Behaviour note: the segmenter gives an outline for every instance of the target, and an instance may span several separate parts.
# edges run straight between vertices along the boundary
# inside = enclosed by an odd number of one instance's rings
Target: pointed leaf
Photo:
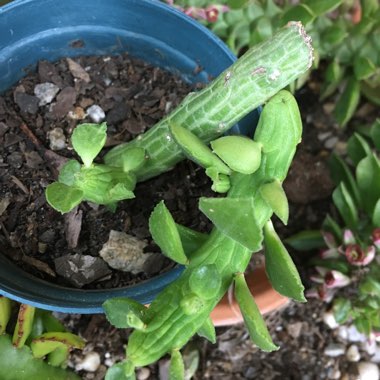
[[[334,115],[336,119],[341,126],[345,126],[351,118],[356,110],[359,103],[360,97],[360,85],[356,78],[351,77],[348,80],[344,89],[344,90],[337,103],[334,111]]]
[[[199,204],[200,210],[212,221],[216,228],[226,235],[235,240],[252,251],[256,251],[261,248],[262,240],[262,230],[257,224],[255,219],[253,199],[251,198],[201,198]]]
[[[204,322],[204,323],[201,327],[197,332],[198,335],[205,338],[209,341],[214,344],[216,343],[216,335],[215,328],[212,321],[210,317]]]
[[[122,328],[135,327],[131,325],[131,321],[135,326],[135,322],[139,320],[143,322],[145,317],[146,309],[143,305],[131,299],[123,297],[119,297],[106,300],[102,306],[105,312],[107,318],[109,322],[113,325],[118,328]],[[134,315],[136,317],[134,322],[132,319]]]
[[[293,248],[299,251],[308,251],[316,249],[325,247],[325,243],[321,234],[320,230],[306,230],[293,235],[284,240],[286,244],[290,245]]]
[[[146,161],[146,153],[144,149],[143,148],[135,147],[137,148],[132,148],[124,152],[123,157],[123,170],[126,172],[135,171],[142,167],[143,165]]]
[[[51,366],[60,367],[60,366],[64,367],[67,362],[70,351],[69,347],[65,346],[60,346],[62,347],[57,347],[54,351],[48,354],[48,362]]]
[[[216,155],[212,153],[211,149],[199,138],[193,133],[187,129],[182,127],[178,125],[170,125],[169,128],[172,136],[176,142],[181,148],[184,152],[186,156],[201,166],[205,168],[215,167],[219,173],[222,173],[227,175],[231,173],[231,171]]]
[[[35,311],[35,307],[29,305],[21,304],[19,310],[17,321],[13,336],[12,342],[15,347],[19,348],[23,347],[32,330]]]
[[[355,206],[354,201],[347,189],[346,185],[342,181],[339,186],[335,189],[332,195],[333,201],[345,223],[349,228],[355,229],[357,225],[358,221],[358,212]]]
[[[188,264],[188,259],[185,254],[182,244],[181,239],[174,220],[171,214],[162,200],[155,208],[152,213],[149,220],[149,229],[154,240],[161,249],[163,254],[176,262],[184,265]]]
[[[237,172],[245,174],[252,174],[258,169],[261,163],[261,154],[262,144],[254,141],[246,137],[240,136],[224,136],[211,142],[211,146],[214,153],[226,163],[228,167]]]
[[[347,152],[350,158],[356,166],[363,158],[364,158],[368,155],[371,154],[371,148],[369,144],[367,142],[360,134],[356,133],[354,133],[349,139],[347,145]]]
[[[356,169],[356,176],[359,189],[361,194],[363,205],[364,210],[370,215],[372,215],[375,206],[377,202],[380,197],[380,166],[379,161],[375,154],[373,153],[362,160],[358,165]]]
[[[68,212],[78,205],[83,199],[83,191],[79,189],[69,186],[59,182],[55,182],[48,185],[45,192],[47,201],[51,207],[52,207],[63,214]]]
[[[371,127],[371,137],[377,150],[380,150],[380,119],[377,119],[373,124]]]
[[[73,147],[76,152],[81,158],[85,166],[88,167],[90,166],[95,158],[100,152],[104,145],[106,141],[106,134],[107,126],[105,122],[101,124],[82,124],[77,126],[74,130],[71,138]]]
[[[376,202],[372,216],[372,222],[375,227],[380,227],[380,200],[379,198],[377,202]]]
[[[173,350],[171,354],[171,358],[169,370],[169,380],[183,380],[185,375],[185,371],[184,364],[182,357],[182,356],[179,350]]]
[[[176,224],[177,229],[180,236],[183,248],[187,257],[189,257],[189,255],[197,250],[208,240],[209,236],[208,234],[202,233],[199,232],[186,227],[179,224]]]
[[[283,15],[282,18],[282,25],[284,25],[289,22],[292,21],[301,21],[303,25],[307,25],[307,24],[312,22],[315,19],[316,15],[309,6],[308,6],[304,4],[300,4],[298,5],[290,7]]]
[[[300,302],[306,302],[303,292],[305,290],[298,272],[290,256],[274,229],[271,221],[268,221],[264,227],[265,262],[266,271],[271,283],[276,291],[285,296]]]
[[[362,80],[369,78],[376,70],[376,66],[370,59],[366,57],[358,56],[354,61],[354,72],[356,79],[361,80]]]
[[[1,296],[0,297],[0,335],[4,334],[11,315],[11,300],[5,297]]]
[[[344,0],[317,0],[319,1],[311,0],[306,0],[304,3],[318,16],[332,11],[338,7],[342,2]]]
[[[264,320],[247,285],[243,274],[238,274],[235,278],[235,297],[239,305],[243,318],[252,340],[261,350],[268,352],[277,350],[279,347],[274,344],[271,337]]]
[[[342,182],[344,183],[349,193],[351,194],[355,204],[357,206],[361,205],[360,195],[358,187],[353,175],[345,162],[337,155],[333,153],[330,158],[329,163],[330,170],[332,178],[336,185]]]
[[[332,233],[337,240],[338,241],[339,241],[343,238],[343,234],[342,230],[335,220],[328,214],[323,222],[322,227],[323,230],[326,230]]]
[[[127,199],[131,199],[135,198],[134,192],[127,188],[125,184],[121,183],[118,183],[110,189],[108,193],[109,200],[111,203]]]
[[[259,190],[262,196],[272,209],[273,211],[284,224],[286,225],[288,221],[289,213],[289,207],[287,197],[284,191],[281,183],[277,180],[262,185]]]
[[[200,297],[204,299],[209,299],[213,298],[220,288],[221,284],[221,275],[218,270],[215,264],[205,264],[207,265],[202,265],[193,269],[190,275],[189,280],[189,284],[191,291],[198,295]]]

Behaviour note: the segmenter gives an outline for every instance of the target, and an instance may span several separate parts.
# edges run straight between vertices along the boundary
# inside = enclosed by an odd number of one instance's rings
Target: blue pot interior
[[[187,83],[207,82],[232,64],[235,58],[225,45],[209,31],[188,17],[158,1],[146,0],[67,0],[19,0],[0,8],[0,94],[13,85],[30,70],[34,70],[38,61],[42,59],[52,61],[65,57],[73,57],[83,55],[113,55],[126,52],[133,56],[180,75]],[[64,312],[89,313],[102,313],[101,305],[107,298],[125,296],[130,297],[144,304],[151,302],[160,291],[177,277],[183,269],[178,267],[141,284],[125,288],[106,290],[81,290],[61,287],[38,279],[21,270],[2,255],[0,255],[0,293],[18,301],[28,303],[41,308]],[[233,133],[252,134],[260,112],[255,111],[233,128]]]

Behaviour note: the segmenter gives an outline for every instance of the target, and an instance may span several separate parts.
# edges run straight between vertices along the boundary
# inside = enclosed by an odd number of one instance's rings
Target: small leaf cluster
[[[17,304],[5,297],[0,296],[0,378],[10,380],[17,379],[22,380],[42,378],[46,379],[79,380],[78,376],[69,371],[65,370],[69,353],[73,349],[83,349],[85,342],[79,337],[66,331],[63,325],[49,312],[21,303],[17,312]]]
[[[68,161],[62,168],[59,174],[58,181],[47,186],[46,191],[46,198],[48,202],[53,208],[62,213],[68,212],[78,205],[81,201],[88,201],[102,205],[106,205],[113,210],[116,206],[116,203],[121,200],[134,198],[133,192],[136,182],[136,178],[134,171],[138,170],[144,163],[145,159],[145,151],[141,148],[135,148],[131,149],[124,155],[122,167],[116,167],[109,165],[94,163],[94,160],[98,155],[106,143],[106,123],[100,124],[83,124],[79,125],[74,129],[71,140],[74,151],[78,154],[83,163],[73,159]]]
[[[311,248],[328,246],[322,250],[319,257],[312,260],[317,272],[311,278],[318,286],[308,294],[332,303],[337,322],[341,324],[351,320],[360,331],[368,335],[373,332],[380,332],[380,259],[380,161],[379,157],[380,145],[380,120],[376,120],[371,127],[365,129],[365,135],[355,132],[348,141],[347,148],[347,162],[337,155],[332,156],[330,162],[332,177],[337,186],[333,193],[333,202],[340,217],[339,222],[329,215],[325,219],[322,229],[322,235],[318,235],[318,231],[306,231],[287,240],[289,244],[300,249],[307,250]],[[338,291],[341,287],[350,289],[350,297],[342,297]]]

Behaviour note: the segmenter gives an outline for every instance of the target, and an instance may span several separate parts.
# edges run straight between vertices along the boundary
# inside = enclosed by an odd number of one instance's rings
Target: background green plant
[[[336,104],[334,115],[339,125],[345,126],[355,113],[362,95],[375,104],[380,105],[380,6],[378,0],[363,0],[356,3],[352,0],[327,0],[321,1],[305,0],[295,3],[291,1],[257,0],[224,0],[212,2],[216,9],[221,10],[221,6],[229,6],[229,10],[224,12],[220,11],[215,22],[200,20],[216,34],[223,39],[235,54],[239,55],[248,48],[268,38],[281,27],[291,20],[300,21],[304,24],[313,41],[314,53],[316,57],[312,70],[322,66],[324,79],[320,94],[321,100],[336,94]],[[178,0],[173,3],[185,9],[191,7],[208,8],[211,2],[205,0]],[[293,91],[303,86],[310,75],[310,71],[289,86]],[[361,15],[360,21],[350,14],[355,10],[359,10]]]

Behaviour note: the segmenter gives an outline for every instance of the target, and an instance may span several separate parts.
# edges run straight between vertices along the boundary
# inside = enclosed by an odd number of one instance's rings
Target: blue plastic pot
[[[216,76],[236,59],[224,44],[209,31],[193,20],[159,1],[141,0],[19,0],[0,8],[0,92],[6,90],[35,66],[38,60],[45,59],[53,61],[63,57],[83,55],[109,55],[127,51],[131,55],[145,60],[153,64],[179,74],[186,80],[192,82],[202,81],[207,82],[209,75]],[[97,313],[102,312],[101,304],[108,298],[124,296],[130,297],[142,303],[150,303],[161,290],[178,277],[183,268],[178,267],[155,278],[130,287],[107,290],[81,290],[63,287],[33,277],[16,266],[0,253],[0,294],[15,300],[33,305],[43,309],[73,313]],[[259,112],[254,112],[234,129],[238,131],[255,127]],[[200,66],[204,69],[194,76],[195,68]]]

